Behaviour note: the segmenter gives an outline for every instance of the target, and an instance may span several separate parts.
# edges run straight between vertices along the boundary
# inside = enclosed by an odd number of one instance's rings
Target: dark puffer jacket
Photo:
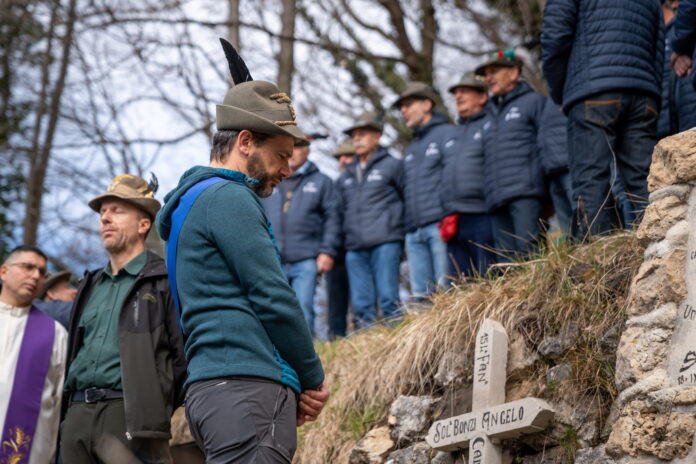
[[[460,118],[453,132],[453,137],[444,144],[444,163],[441,187],[438,188],[441,196],[446,215],[457,213],[479,214],[487,211],[484,195],[483,186],[484,157],[483,150],[483,127],[486,121],[486,108],[467,118]]]
[[[672,44],[673,50],[679,54],[690,55],[694,53],[696,46],[696,0],[681,0],[675,21],[674,32],[674,38]]]
[[[288,212],[283,214],[283,198],[278,185],[271,196],[261,200],[272,226],[276,241],[284,262],[292,263],[312,258],[324,253],[335,257],[340,239],[340,222],[337,196],[331,179],[320,172],[316,165],[308,161],[306,170],[300,174],[295,173],[301,178],[293,192]]]
[[[536,92],[525,82],[520,82],[513,90],[499,97],[493,97],[488,106],[489,120],[483,125],[484,153],[484,189],[487,207],[491,210],[499,208],[515,199],[523,197],[543,197],[545,193],[543,175],[537,147],[537,134],[544,106],[545,98]]]
[[[404,165],[405,228],[407,232],[440,220],[445,215],[439,192],[442,178],[443,154],[444,143],[451,139],[453,127],[442,113],[435,112],[428,123],[415,129],[413,133],[413,139],[405,150]]]
[[[345,249],[350,250],[369,249],[388,242],[399,241],[404,239],[403,174],[403,162],[393,157],[383,148],[379,148],[372,156],[365,168],[360,182],[357,175],[358,157],[349,165],[340,177],[337,183],[343,216],[343,230],[345,238]]]
[[[575,103],[600,92],[623,89],[638,91],[660,98],[664,48],[664,29],[660,5],[657,0],[549,0],[545,6],[541,40],[543,68],[553,100],[563,106],[565,112]]]
[[[183,386],[187,375],[183,339],[179,325],[177,312],[171,295],[164,260],[152,253],[148,253],[145,267],[137,276],[120,309],[118,341],[120,355],[126,427],[127,436],[134,438],[170,438],[170,419],[176,407],[183,403]],[[88,272],[81,282],[74,302],[70,319],[69,340],[66,373],[82,345],[82,332],[78,326],[81,316],[95,283],[104,270]],[[63,411],[67,409],[69,401],[63,400]]]
[[[671,20],[666,26],[665,33],[665,53],[663,61],[663,72],[661,102],[661,107],[657,127],[657,134],[660,139],[678,132],[678,121],[676,103],[675,97],[677,78],[671,67],[671,56],[672,52],[671,45],[671,38],[673,37],[675,20]]]
[[[696,72],[691,75],[682,77],[677,79],[674,98],[676,109],[678,124],[678,132],[690,129],[696,127],[696,85]],[[696,60],[696,52],[695,50],[692,60]]]
[[[544,171],[547,176],[551,176],[563,173],[568,171],[567,127],[567,117],[560,111],[560,106],[555,104],[549,97],[546,100],[538,133],[538,141],[540,158]]]

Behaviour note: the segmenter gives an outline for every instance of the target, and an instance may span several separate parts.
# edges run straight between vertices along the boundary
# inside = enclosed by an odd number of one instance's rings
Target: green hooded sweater
[[[257,376],[284,383],[298,392],[319,386],[324,380],[322,365],[314,349],[310,332],[295,294],[282,272],[270,225],[258,197],[246,184],[254,181],[239,172],[196,166],[185,172],[176,188],[165,196],[165,204],[156,219],[158,231],[165,242],[169,238],[172,226],[171,217],[181,197],[190,187],[207,178],[220,177],[226,180],[212,185],[202,192],[193,204],[181,228],[176,255],[176,283],[179,295],[182,327],[187,337],[185,349],[189,373],[187,384],[202,380],[237,375]]]

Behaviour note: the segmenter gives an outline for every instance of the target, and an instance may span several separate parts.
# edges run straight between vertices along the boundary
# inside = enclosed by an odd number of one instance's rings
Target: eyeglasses
[[[35,264],[23,262],[13,263],[7,265],[9,266],[18,266],[27,273],[31,273],[35,270],[37,270],[41,278],[45,278],[48,274],[47,269],[39,266]]]

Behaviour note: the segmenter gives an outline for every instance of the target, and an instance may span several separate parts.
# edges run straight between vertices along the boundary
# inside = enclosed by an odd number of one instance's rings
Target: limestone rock
[[[449,387],[455,385],[459,385],[463,382],[466,369],[467,360],[466,355],[463,351],[449,351],[444,353],[438,366],[438,369],[434,377],[436,384],[441,387]]]
[[[687,456],[692,448],[694,430],[696,430],[696,417],[692,414],[675,413],[661,414],[640,399],[632,402],[625,408],[621,416],[613,426],[612,432],[606,445],[606,450],[609,455],[617,457],[624,455],[636,456],[643,455],[651,455],[664,460],[670,460]]]
[[[386,464],[428,464],[431,462],[430,457],[431,448],[424,442],[418,442],[406,448],[397,450],[388,455]]]
[[[624,405],[632,401],[637,398],[647,396],[649,393],[663,389],[668,388],[671,383],[664,369],[656,369],[653,373],[621,392],[616,401],[619,405]]]
[[[677,223],[685,219],[688,210],[688,206],[686,202],[679,198],[674,196],[666,196],[649,204],[645,211],[644,217],[639,226],[636,236],[641,243],[645,245],[651,242],[659,241],[665,238],[669,229]]]
[[[521,464],[557,464],[562,462],[566,462],[565,457],[567,455],[567,451],[561,447],[554,447],[552,448],[548,448],[537,454],[526,456],[521,459]]]
[[[686,297],[686,287],[684,279],[684,273],[686,254],[685,249],[679,248],[674,250],[665,256],[646,261],[642,264],[633,280],[629,297],[630,301],[628,315],[632,317],[648,313],[658,306],[671,302],[679,303]]]
[[[683,388],[678,390],[675,395],[673,399],[673,405],[687,405],[696,404],[696,387],[689,387],[687,388]]]
[[[654,328],[659,328],[673,330],[675,326],[675,322],[677,317],[677,305],[674,303],[666,303],[649,313],[639,316],[632,317],[626,321],[626,326],[629,327]]]
[[[600,346],[603,352],[610,355],[613,358],[618,348],[622,331],[624,327],[622,322],[618,322],[613,325],[601,336],[600,341]]]
[[[169,442],[170,446],[174,446],[186,444],[194,442],[194,439],[190,431],[186,420],[184,408],[182,407],[176,409],[171,420],[171,432],[172,436]]]
[[[545,337],[537,348],[539,354],[544,357],[555,360],[560,359],[565,352],[576,343],[579,336],[579,327],[572,321],[562,332],[555,336]]]
[[[452,453],[446,452],[440,452],[435,453],[437,454],[431,459],[431,464],[463,464],[463,459],[455,457]]]
[[[652,192],[660,188],[670,185],[684,183],[696,179],[696,131],[685,131],[670,137],[667,137],[661,140],[654,149],[652,162],[648,179],[648,190]]]
[[[598,446],[600,447],[580,449],[576,452],[575,463],[573,464],[615,464],[615,461],[607,455],[604,446]]]
[[[508,359],[507,366],[507,371],[508,379],[512,379],[525,377],[526,371],[533,366],[539,358],[539,355],[530,348],[523,335],[518,332],[513,332],[510,338]]]
[[[349,464],[382,464],[387,455],[394,447],[394,443],[390,436],[390,431],[388,426],[383,426],[371,430],[362,438],[358,442],[351,452],[349,459]]]
[[[573,370],[571,365],[567,363],[563,363],[552,367],[548,369],[546,375],[547,383],[555,382],[559,383],[572,378],[573,374]]]
[[[427,396],[420,397],[416,396],[400,396],[391,405],[388,421],[392,428],[392,438],[396,441],[397,445],[401,445],[412,442],[418,438],[423,437],[427,432],[431,422],[431,413],[434,406],[438,400]]]
[[[616,384],[620,390],[624,390],[636,382],[648,376],[658,367],[666,367],[671,331],[658,328],[629,327],[623,332],[617,353],[616,370]]]

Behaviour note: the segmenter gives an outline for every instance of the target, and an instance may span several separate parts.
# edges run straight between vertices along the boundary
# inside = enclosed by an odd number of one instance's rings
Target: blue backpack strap
[[[178,205],[172,214],[172,226],[169,239],[166,243],[167,266],[170,289],[177,311],[179,324],[182,332],[186,337],[181,321],[182,313],[176,281],[176,259],[179,236],[186,217],[199,195],[209,187],[224,180],[223,178],[217,177],[212,177],[201,181],[188,189],[184,195],[180,198]]]

